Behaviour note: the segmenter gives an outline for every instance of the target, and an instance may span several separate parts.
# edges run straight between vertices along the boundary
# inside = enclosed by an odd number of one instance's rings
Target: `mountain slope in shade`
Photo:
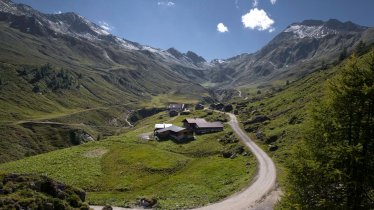
[[[9,1],[0,1],[0,20],[9,23],[9,27],[18,29],[22,32],[37,36],[53,38],[77,39],[83,42],[90,42],[91,45],[102,45],[114,47],[119,51],[130,51],[133,53],[145,55],[151,59],[159,61],[168,66],[175,65],[180,65],[189,68],[203,69],[208,64],[205,60],[193,53],[187,53],[184,59],[180,60],[165,50],[158,49],[143,45],[113,36],[110,33],[94,23],[89,21],[83,17],[74,13],[50,14],[44,14],[37,11],[26,5],[20,4],[14,4]],[[111,52],[109,52],[102,46],[98,46],[103,49],[95,49],[107,64],[113,65],[118,64],[124,64],[124,62],[120,60],[111,57]],[[190,54],[195,56],[201,60],[189,57]]]
[[[0,148],[0,162],[13,160],[90,141],[95,140],[107,135],[112,135],[128,125],[126,118],[129,111],[145,106],[162,106],[170,101],[197,102],[211,97],[208,91],[197,82],[204,79],[204,61],[181,60],[166,51],[135,43],[112,35],[97,25],[74,13],[50,14],[43,14],[25,5],[0,0]]]
[[[372,43],[374,40],[374,29],[368,27],[360,26],[351,22],[344,23],[334,19],[326,21],[312,20],[307,20],[300,23],[294,23],[289,26],[259,51],[251,54],[244,54],[217,63],[212,72],[213,76],[213,82],[223,83],[236,86],[250,84],[258,84],[276,80],[295,79],[307,74],[320,67],[322,63],[328,64],[337,60],[342,52],[346,49],[349,51],[353,51],[359,42]]]
[[[0,1],[1,45],[1,62],[17,64],[32,64],[41,65],[48,62],[57,66],[74,69],[80,68],[91,72],[95,72],[110,83],[123,90],[129,89],[123,86],[121,80],[125,81],[134,80],[137,84],[132,91],[140,94],[150,92],[158,93],[172,90],[173,85],[186,84],[200,86],[190,78],[203,78],[201,73],[208,64],[205,60],[193,53],[188,53],[181,59],[174,56],[166,50],[162,50],[143,45],[113,36],[99,26],[74,13],[50,14],[43,14],[26,5],[14,4],[9,1]],[[156,88],[162,85],[166,88]],[[191,59],[190,54],[196,56]]]

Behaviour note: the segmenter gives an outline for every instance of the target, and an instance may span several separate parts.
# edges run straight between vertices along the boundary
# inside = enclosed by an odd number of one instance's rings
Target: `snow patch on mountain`
[[[314,26],[298,25],[291,25],[283,32],[285,32],[294,34],[295,38],[314,38],[319,39],[331,34],[337,34],[337,31],[326,27],[322,25],[318,26]]]
[[[141,45],[118,37],[112,35],[106,30],[97,24],[91,22],[82,16],[72,12],[53,14],[45,14],[33,9],[26,5],[20,4],[16,4],[10,1],[0,0],[0,12],[7,13],[19,16],[24,16],[28,18],[33,17],[40,28],[46,29],[46,33],[51,32],[55,35],[61,35],[74,37],[74,38],[87,40],[93,43],[98,43],[98,44],[109,41],[127,51],[148,51],[157,57],[161,61],[172,64],[181,65],[192,68],[196,68],[203,69],[211,65],[199,56],[192,52],[182,53],[178,52],[181,56],[172,53],[167,50],[163,50],[145,45]],[[111,60],[107,52],[103,52],[103,57],[108,60]],[[26,32],[31,32],[30,28],[26,26]]]
[[[139,48],[132,44],[118,37],[116,37],[116,40],[119,45],[125,49],[130,50],[139,50]]]
[[[0,12],[15,14],[19,14],[17,13],[17,9],[16,6],[12,4],[8,4],[4,1],[0,1]]]
[[[161,50],[148,46],[144,45],[143,47],[142,45],[142,50],[146,50],[153,53],[159,53],[160,55],[161,51]]]

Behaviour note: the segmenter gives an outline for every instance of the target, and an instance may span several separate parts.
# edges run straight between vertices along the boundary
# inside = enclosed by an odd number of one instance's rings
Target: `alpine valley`
[[[167,188],[156,196],[161,209],[190,208],[218,201],[245,187],[255,173],[256,161],[252,153],[246,150],[247,155],[232,159],[215,159],[224,151],[243,147],[242,143],[235,142],[231,147],[216,141],[234,134],[226,124],[224,133],[210,134],[201,138],[209,143],[199,143],[201,139],[180,146],[170,143],[139,143],[139,136],[152,130],[153,123],[169,121],[177,124],[181,123],[182,117],[170,118],[165,114],[165,107],[172,102],[192,105],[201,103],[206,105],[220,103],[233,105],[242,127],[274,158],[281,177],[278,181],[282,187],[287,183],[284,161],[288,158],[290,147],[301,139],[299,128],[309,117],[306,110],[314,98],[318,98],[326,81],[334,76],[346,58],[363,44],[358,56],[366,57],[374,41],[374,28],[334,19],[325,20],[307,20],[291,24],[277,35],[266,45],[256,52],[240,54],[234,57],[209,61],[191,51],[184,53],[175,48],[159,49],[115,36],[98,25],[75,13],[45,14],[23,4],[16,4],[9,0],[0,0],[0,164],[0,172],[12,172],[44,174],[87,191],[89,204],[135,207],[135,200],[144,195],[154,195],[152,190],[161,188],[169,183],[180,186],[175,192]],[[196,183],[195,187],[178,185],[184,173],[197,173],[196,177],[211,173],[216,170],[225,170],[216,173],[212,180],[223,178],[234,170],[232,180],[227,183],[221,180],[223,186],[210,183],[208,188],[200,187],[206,182]],[[193,117],[208,117],[225,122],[229,119],[223,114],[205,110],[191,112]],[[193,193],[201,190],[202,195],[192,202],[192,196],[178,197],[182,190]],[[146,170],[137,164],[150,159],[160,159],[162,163],[151,162]],[[134,177],[128,180],[118,178],[127,173]],[[210,168],[195,172],[212,160]],[[163,173],[175,177],[164,181]],[[227,165],[233,169],[220,169],[220,164]],[[139,183],[140,179],[145,177],[150,183]],[[90,156],[104,159],[87,160]],[[121,168],[125,162],[132,167]],[[41,165],[56,165],[54,169]],[[64,167],[69,168],[63,176]],[[79,168],[70,168],[73,164]],[[0,210],[2,202],[0,192]]]

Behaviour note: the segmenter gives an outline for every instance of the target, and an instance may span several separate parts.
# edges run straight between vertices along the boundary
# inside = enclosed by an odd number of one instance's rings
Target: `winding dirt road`
[[[246,135],[240,127],[238,123],[237,119],[235,115],[230,113],[226,113],[230,116],[230,120],[229,124],[242,141],[251,151],[256,158],[258,163],[258,171],[251,185],[245,189],[240,192],[233,195],[219,202],[202,207],[197,209],[202,210],[214,210],[218,209],[223,210],[229,210],[236,209],[234,210],[245,209],[271,209],[274,204],[279,198],[279,192],[276,188],[276,169],[274,164],[271,158],[259,147]]]
[[[230,120],[229,124],[242,141],[251,151],[256,158],[257,159],[258,171],[256,175],[249,186],[243,190],[221,201],[198,208],[195,210],[240,210],[244,209],[263,210],[273,209],[273,205],[279,200],[281,192],[277,189],[276,178],[276,168],[271,158],[247,136],[240,127],[235,115],[230,113],[226,113],[230,116]],[[103,206],[92,206],[90,207],[96,210],[101,210]],[[125,208],[120,208],[116,207],[115,210],[125,210]]]

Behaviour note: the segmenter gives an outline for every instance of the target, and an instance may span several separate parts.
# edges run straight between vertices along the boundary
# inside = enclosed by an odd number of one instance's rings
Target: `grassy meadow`
[[[224,143],[217,141],[231,131],[230,127],[226,124],[223,132],[197,136],[195,140],[181,144],[170,141],[162,141],[144,140],[140,138],[141,134],[152,132],[154,123],[170,122],[180,126],[184,116],[170,118],[163,112],[138,122],[133,129],[124,134],[107,138],[102,140],[51,152],[0,165],[0,172],[10,172],[43,174],[55,179],[83,189],[87,191],[88,203],[102,205],[108,204],[118,206],[134,206],[139,198],[157,198],[159,208],[165,209],[186,208],[194,207],[217,201],[234,193],[249,184],[256,170],[255,158],[250,154],[248,156],[238,155],[234,159],[222,157],[222,152],[240,146],[240,143]],[[210,120],[226,118],[221,114],[206,111],[197,111],[188,116],[205,117]]]

